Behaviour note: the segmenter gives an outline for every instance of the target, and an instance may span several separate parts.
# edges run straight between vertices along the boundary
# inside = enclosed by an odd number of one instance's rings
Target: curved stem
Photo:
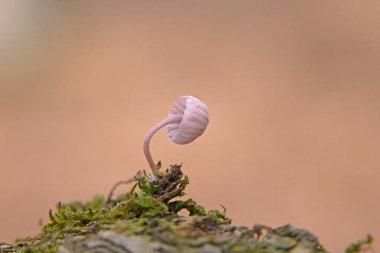
[[[177,123],[181,122],[183,116],[179,115],[171,115],[164,119],[158,123],[152,128],[149,130],[145,137],[143,148],[144,152],[145,155],[149,165],[155,177],[156,176],[157,176],[158,171],[152,157],[150,153],[149,147],[150,141],[154,134],[160,129],[168,124]]]
[[[113,185],[112,189],[111,189],[107,198],[106,204],[108,204],[112,202],[112,198],[113,194],[117,187],[118,187],[123,184],[127,184],[132,183],[135,179],[135,177],[133,177],[127,180],[124,180],[120,181]]]

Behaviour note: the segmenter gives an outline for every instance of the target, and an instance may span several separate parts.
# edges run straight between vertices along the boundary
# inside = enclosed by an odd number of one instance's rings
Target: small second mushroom
[[[160,129],[167,125],[166,130],[169,139],[178,144],[187,144],[193,141],[198,137],[202,135],[208,125],[209,119],[209,115],[207,107],[202,101],[195,97],[191,96],[180,96],[171,108],[169,115],[149,130],[145,137],[143,148],[146,158],[154,176],[157,176],[158,170],[150,152],[149,147],[150,141],[154,134]]]

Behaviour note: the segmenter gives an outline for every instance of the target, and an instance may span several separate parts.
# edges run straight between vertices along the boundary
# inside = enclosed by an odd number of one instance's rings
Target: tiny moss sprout
[[[204,133],[209,121],[209,115],[207,107],[202,101],[192,96],[180,96],[171,108],[169,115],[164,119],[159,122],[152,128],[148,132],[145,137],[143,148],[147,161],[152,171],[154,179],[158,174],[158,168],[153,159],[149,148],[150,142],[154,134],[163,127],[167,126],[167,135],[169,139],[178,144],[187,144],[193,141],[198,137]]]

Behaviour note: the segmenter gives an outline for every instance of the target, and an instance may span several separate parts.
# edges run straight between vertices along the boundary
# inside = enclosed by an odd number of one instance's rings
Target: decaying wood
[[[215,253],[236,252],[285,252],[304,253],[325,252],[320,246],[317,238],[309,232],[305,230],[295,228],[289,225],[286,225],[276,229],[271,229],[265,226],[254,226],[253,228],[229,226],[220,230],[210,229],[209,234],[199,237],[189,234],[189,238],[170,238],[169,234],[161,233],[151,233],[151,236],[127,236],[121,232],[113,231],[105,231],[94,234],[73,237],[66,241],[58,250],[59,253],[146,253],[174,253],[178,252],[191,253]],[[238,245],[238,247],[231,248],[231,245]],[[238,251],[240,246],[242,251]]]

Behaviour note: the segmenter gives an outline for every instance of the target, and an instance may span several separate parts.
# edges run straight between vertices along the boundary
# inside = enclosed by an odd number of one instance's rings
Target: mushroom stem
[[[154,126],[154,127],[149,130],[145,137],[143,148],[145,156],[152,171],[154,176],[157,176],[158,172],[157,168],[154,162],[151,154],[149,148],[150,141],[154,134],[160,129],[168,124],[177,123],[181,122],[183,117],[182,115],[171,115],[161,121]]]

